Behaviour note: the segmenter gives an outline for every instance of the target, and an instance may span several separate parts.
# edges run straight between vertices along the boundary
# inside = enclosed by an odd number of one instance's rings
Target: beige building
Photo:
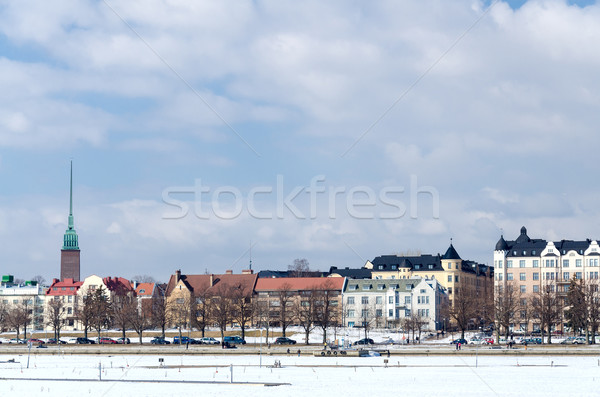
[[[371,261],[367,261],[365,268],[372,270],[372,279],[407,279],[415,277],[437,280],[442,287],[446,289],[450,305],[453,306],[453,298],[457,293],[466,291],[470,294],[478,296],[493,296],[494,268],[489,266],[468,260],[463,260],[451,243],[444,255],[432,255],[426,254],[411,256],[387,255],[380,256]]]

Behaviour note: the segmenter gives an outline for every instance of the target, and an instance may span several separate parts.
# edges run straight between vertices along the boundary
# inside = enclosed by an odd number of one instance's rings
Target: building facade
[[[348,279],[343,293],[344,317],[343,322],[346,327],[383,327],[402,328],[405,320],[419,317],[422,321],[422,330],[434,331],[443,329],[445,324],[448,320],[448,308],[449,300],[444,288],[435,278],[427,279],[416,276],[412,278],[398,279]]]
[[[46,288],[34,281],[27,281],[23,283],[14,283],[14,277],[10,275],[2,276],[2,281],[0,285],[0,299],[6,311],[8,312],[13,309],[19,309],[27,312],[29,320],[27,326],[27,331],[42,330],[44,325],[45,294]]]
[[[527,314],[528,298],[540,293],[545,286],[565,299],[571,279],[582,280],[589,282],[598,282],[600,269],[600,246],[598,241],[589,239],[581,241],[566,240],[554,241],[549,241],[542,239],[531,239],[527,234],[527,229],[523,226],[518,237],[514,240],[506,240],[501,236],[494,249],[495,283],[496,290],[502,293],[510,284],[515,288],[522,304],[518,311],[522,314],[516,317],[511,327],[513,330],[526,331],[539,328],[539,324]],[[564,323],[556,324],[560,330],[564,330]]]

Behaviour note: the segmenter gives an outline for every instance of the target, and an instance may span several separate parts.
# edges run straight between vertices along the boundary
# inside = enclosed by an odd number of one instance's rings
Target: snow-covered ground
[[[436,357],[414,356],[368,357],[254,356],[207,355],[203,356],[85,356],[73,355],[51,356],[45,355],[31,356],[28,369],[26,355],[18,356],[0,355],[0,379],[20,378],[0,381],[1,396],[178,396],[184,395],[264,397],[301,396],[409,395],[428,396],[546,396],[550,395],[597,396],[600,385],[600,357],[549,356],[545,357],[474,357],[448,356]],[[287,384],[273,387],[244,384],[244,382],[270,382]],[[187,384],[182,381],[223,382]],[[31,379],[70,379],[65,381],[33,380]],[[281,362],[282,369],[272,367],[276,361]],[[164,367],[159,367],[159,358],[164,358]],[[233,365],[233,384],[229,383],[231,379],[231,365]],[[157,382],[143,383],[138,380],[152,380]],[[110,380],[124,380],[129,382],[115,382]],[[387,369],[383,362],[389,360]]]

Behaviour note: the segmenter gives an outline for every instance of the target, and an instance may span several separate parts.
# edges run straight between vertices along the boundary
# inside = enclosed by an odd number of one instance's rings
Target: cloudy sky
[[[460,256],[489,264],[500,233],[513,240],[525,224],[531,237],[553,239],[600,238],[600,187],[597,182],[600,115],[600,6],[593,1],[536,0],[526,1],[433,0],[353,2],[126,0],[3,1],[0,9],[0,272],[25,279],[41,273],[47,280],[59,274],[60,249],[68,215],[69,161],[74,162],[74,215],[82,252],[82,275],[125,276],[147,274],[163,281],[179,267],[185,274],[247,269],[252,245],[253,269],[285,269],[297,258],[307,258],[314,269],[326,270],[331,266],[359,267],[377,255],[419,250],[424,253],[444,252],[452,238]]]

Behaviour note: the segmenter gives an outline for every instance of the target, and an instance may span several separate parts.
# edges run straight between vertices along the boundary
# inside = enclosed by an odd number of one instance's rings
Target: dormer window
[[[395,265],[391,265],[391,269],[394,270],[398,269],[397,268],[397,266]]]
[[[524,256],[526,256],[526,252],[524,249],[522,252],[523,257]]]
[[[144,289],[140,289],[139,293],[142,294],[146,293],[145,292],[145,290]]]

